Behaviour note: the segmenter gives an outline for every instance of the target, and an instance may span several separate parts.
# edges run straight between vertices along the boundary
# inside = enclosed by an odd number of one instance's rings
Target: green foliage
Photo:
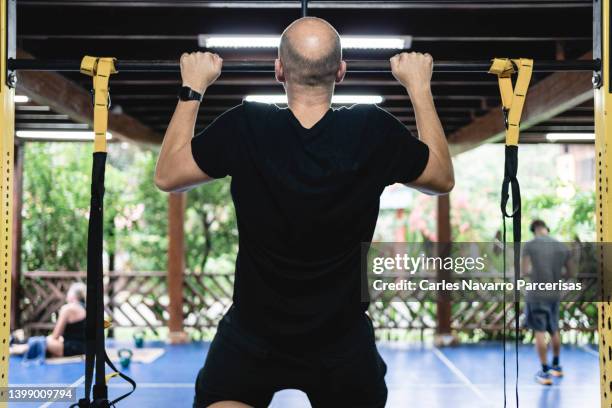
[[[143,271],[152,270],[165,270],[167,266],[167,217],[168,203],[167,194],[158,190],[153,182],[153,178],[156,160],[156,152],[146,151],[138,154],[124,171],[129,174],[130,184],[127,185],[122,198],[117,201],[120,207],[117,216],[112,220],[117,230],[117,245],[128,258],[125,265],[127,269]],[[110,200],[106,200],[106,205],[111,204]]]
[[[87,143],[26,143],[25,148],[24,170],[23,239],[22,250],[23,268],[27,270],[85,270],[91,170],[91,145]],[[167,194],[158,190],[153,182],[157,151],[143,150],[122,144],[112,144],[109,148],[106,171],[105,218],[104,246],[107,266],[110,259],[120,259],[120,268],[142,271],[151,270],[165,270],[167,265]],[[237,251],[237,228],[229,190],[230,180],[220,180],[200,187],[188,193],[188,202],[186,210],[186,263],[189,270],[201,271],[210,259],[232,260]],[[224,262],[227,268],[232,263]]]
[[[27,143],[24,164],[23,249],[23,268],[30,270],[83,270],[86,266],[86,241],[91,165],[91,145],[87,143]],[[107,255],[116,255],[124,269],[141,270],[162,270],[166,269],[167,227],[167,194],[159,191],[152,183],[157,151],[140,149],[122,144],[111,144],[109,151],[106,176],[105,219],[105,248]],[[533,175],[523,174],[523,237],[529,237],[528,227],[530,218],[545,218],[555,235],[564,240],[572,240],[577,234],[583,241],[594,240],[594,192],[578,192],[558,181],[553,183],[542,175],[551,174],[554,167],[554,156],[545,149],[539,147],[532,149],[525,148],[521,151],[524,167],[537,169]],[[451,196],[451,223],[455,241],[491,241],[500,227],[501,218],[498,207],[502,146],[487,146],[488,152],[468,152],[455,159],[457,185]],[[230,179],[224,179],[198,187],[188,193],[186,212],[186,263],[189,270],[200,272],[208,267],[229,269],[237,252],[237,228],[234,209],[230,197]],[[406,239],[410,242],[435,239],[435,199],[420,194],[415,196],[404,220]],[[379,221],[378,236],[393,241],[398,222],[390,212]],[[573,193],[572,199],[562,198],[559,193],[563,187]]]
[[[571,241],[577,238],[584,242],[592,242],[595,238],[595,195],[594,191],[582,191],[576,192],[570,200],[560,197],[557,193],[547,191],[526,200],[523,204],[523,236],[528,237],[530,233],[528,229],[531,220],[538,218],[543,219],[551,229],[551,234],[564,241]]]
[[[89,200],[88,179],[91,166],[91,154],[86,154],[87,147],[81,144],[69,144],[61,145],[55,144],[29,143],[26,148],[25,155],[23,208],[22,212],[23,222],[23,266],[29,270],[83,270],[86,265],[86,255],[84,250],[86,243]]]
[[[236,257],[238,236],[235,213],[230,194],[230,179],[223,179],[199,187],[189,192],[186,214],[186,229],[191,232],[186,235],[186,262],[190,270],[200,272],[205,270],[209,258],[232,260]]]
[[[530,145],[521,147],[519,173],[523,201],[522,206],[523,223],[522,228],[523,241],[530,239],[529,224],[533,218],[542,218],[551,228],[551,233],[560,240],[569,241],[577,237],[584,242],[595,240],[594,214],[595,198],[593,190],[583,191],[576,186],[558,177],[557,160],[561,152],[558,145]],[[500,190],[503,172],[504,145],[484,145],[455,157],[454,162],[456,177],[456,185],[451,195],[451,223],[453,240],[457,242],[491,242],[501,229],[502,218],[499,210]],[[421,234],[427,237],[435,238],[435,204],[432,199],[417,195],[408,209],[407,240],[418,239]],[[508,236],[512,236],[512,223],[507,220]]]

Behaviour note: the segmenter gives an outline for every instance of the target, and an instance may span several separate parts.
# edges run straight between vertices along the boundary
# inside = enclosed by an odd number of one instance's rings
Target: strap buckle
[[[509,127],[509,114],[510,110],[507,108],[502,106],[502,110],[504,122],[505,129],[507,130]]]
[[[107,97],[107,109],[110,109],[112,105],[110,90],[110,86],[108,89],[108,92],[109,90]],[[92,105],[95,106],[95,91],[94,89],[90,89],[90,92],[92,100]]]

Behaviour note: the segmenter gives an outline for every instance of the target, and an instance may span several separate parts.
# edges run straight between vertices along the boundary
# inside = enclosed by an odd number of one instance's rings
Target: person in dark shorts
[[[233,305],[221,322],[196,381],[195,407],[266,407],[276,391],[290,388],[304,390],[314,407],[384,407],[387,396],[385,381],[386,366],[376,349],[373,326],[366,313],[368,302],[361,298],[361,242],[371,242],[378,214],[380,195],[386,186],[399,182],[431,194],[449,193],[454,184],[454,173],[446,139],[433,102],[430,85],[433,63],[429,54],[402,53],[389,60],[394,77],[406,88],[414,108],[419,136],[415,138],[401,122],[375,105],[356,105],[349,108],[331,109],[334,85],[343,79],[346,69],[337,31],[324,20],[307,16],[291,24],[282,35],[275,70],[276,79],[284,85],[288,100],[288,108],[246,101],[221,115],[199,135],[193,137],[200,97],[221,73],[222,58],[210,53],[183,54],[180,63],[184,88],[161,147],[154,183],[163,191],[181,191],[211,180],[231,176],[231,192],[238,220],[239,250],[236,262]]]
[[[86,288],[85,284],[81,282],[71,284],[66,295],[66,304],[60,308],[55,326],[53,332],[45,338],[40,338],[45,342],[43,350],[46,350],[46,355],[52,357],[61,357],[85,354],[85,327],[86,313],[85,304]],[[13,344],[10,349],[11,354],[21,355],[27,353],[29,348],[29,344]]]
[[[528,294],[526,298],[526,327],[532,329],[535,334],[536,350],[541,363],[541,370],[536,373],[535,380],[542,385],[552,385],[554,377],[563,377],[563,372],[560,363],[560,356],[561,342],[559,330],[559,295],[555,292],[545,293],[541,292],[534,294]],[[564,244],[550,237],[547,225],[541,220],[535,220],[530,224],[530,229],[535,238],[525,244],[523,250],[523,270],[526,276],[530,277],[533,282],[543,283],[550,282],[554,283],[562,279],[564,267],[568,272],[570,268],[570,251]],[[546,337],[547,332],[550,336],[553,354],[552,365],[548,360],[548,345]]]

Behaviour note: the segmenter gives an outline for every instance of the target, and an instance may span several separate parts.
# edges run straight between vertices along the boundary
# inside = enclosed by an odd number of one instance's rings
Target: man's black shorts
[[[526,302],[526,327],[536,331],[554,333],[559,330],[559,301],[552,301],[548,302]]]
[[[275,392],[285,389],[298,389],[306,393],[313,408],[328,407],[375,408],[384,407],[387,399],[387,388],[385,382],[386,366],[376,348],[372,323],[365,314],[352,330],[324,351],[304,353],[282,351],[269,346],[262,339],[247,332],[237,324],[230,311],[221,321],[216,335],[210,347],[204,366],[199,372],[196,382],[196,393],[193,408],[203,408],[220,401],[238,401],[257,408],[269,406]]]

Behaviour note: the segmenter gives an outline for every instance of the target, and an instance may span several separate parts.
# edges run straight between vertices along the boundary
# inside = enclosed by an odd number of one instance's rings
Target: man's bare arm
[[[200,184],[212,179],[200,169],[194,160],[191,149],[191,140],[194,135],[194,130],[200,103],[196,101],[179,101],[165,134],[156,166],[155,177],[155,183],[158,188],[164,191],[183,191]],[[199,53],[185,54],[181,57],[181,73],[184,86],[188,86],[198,92],[204,94],[208,86],[213,83],[220,74],[222,63],[222,59],[213,53]]]
[[[521,258],[521,272],[524,277],[528,277],[531,273],[532,266],[530,257],[527,255],[523,255]]]
[[[64,305],[60,310],[57,321],[55,325],[52,333],[50,336],[54,339],[60,339],[64,332],[66,326],[68,322],[68,318],[69,310],[68,305]]]
[[[408,185],[428,194],[444,194],[450,192],[454,186],[454,171],[445,135],[434,105],[433,97],[431,93],[431,88],[426,90],[414,91],[410,96],[414,109],[419,138],[423,142],[428,145],[430,153],[427,165],[422,174],[413,182]]]
[[[182,191],[211,179],[198,167],[193,158],[191,150],[191,140],[193,136],[199,105],[198,101],[179,101],[164,137],[156,167],[155,178],[155,185],[163,191]]]
[[[431,88],[431,77],[433,69],[433,59],[429,54],[409,53],[401,53],[390,59],[393,74],[400,83],[405,86],[413,105],[419,138],[423,142],[429,146],[429,157],[428,162],[422,174],[415,180],[407,185],[428,194],[444,194],[450,192],[454,186],[454,172],[451,158],[446,138],[434,104]]]

